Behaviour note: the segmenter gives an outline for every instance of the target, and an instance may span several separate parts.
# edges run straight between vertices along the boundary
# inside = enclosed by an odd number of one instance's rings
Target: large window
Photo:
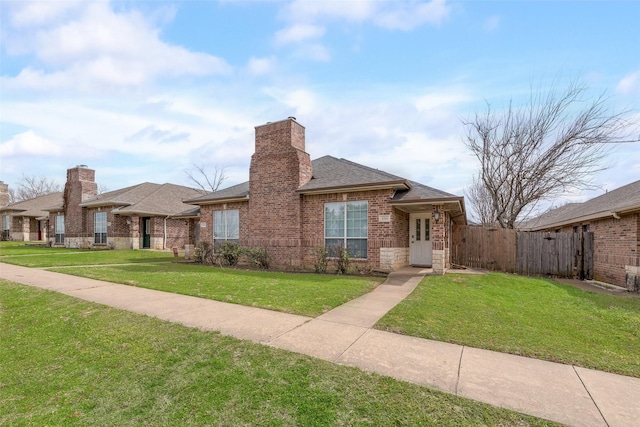
[[[94,216],[94,244],[107,244],[107,212],[96,212]]]
[[[368,215],[368,203],[365,201],[356,201],[352,202],[347,202],[329,203],[325,204],[325,244],[329,251],[330,255],[336,254],[336,248],[346,247],[351,257],[363,259],[367,258]]]
[[[55,218],[55,244],[64,244],[65,227],[64,220],[64,215],[57,215]]]
[[[10,236],[11,220],[11,216],[9,215],[3,215],[3,225],[2,232],[3,240],[9,240]]]
[[[239,242],[239,210],[224,210],[222,211],[213,211],[214,237],[214,250],[226,241]]]

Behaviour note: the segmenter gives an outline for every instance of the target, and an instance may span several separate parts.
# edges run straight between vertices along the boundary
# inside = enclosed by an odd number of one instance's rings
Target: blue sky
[[[526,100],[532,85],[543,87],[579,78],[589,86],[589,97],[606,92],[611,109],[630,110],[629,121],[640,124],[640,11],[639,1],[446,1],[380,0],[328,1],[24,1],[0,0],[0,179],[12,186],[22,174],[47,176],[63,184],[67,168],[83,163],[96,170],[96,181],[112,190],[146,181],[188,184],[184,170],[195,164],[226,169],[228,185],[247,180],[255,126],[293,116],[307,129],[307,150],[313,158],[332,154],[461,195],[479,166],[464,145],[462,121],[489,104],[500,110],[512,99],[517,104]],[[601,190],[568,195],[567,199],[580,200],[640,179],[640,144],[614,147],[607,160],[612,168],[594,177]]]

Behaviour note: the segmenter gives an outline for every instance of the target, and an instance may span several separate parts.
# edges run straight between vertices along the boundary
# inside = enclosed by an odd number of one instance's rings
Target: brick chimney
[[[277,263],[300,263],[292,260],[299,259],[299,248],[302,235],[301,196],[295,191],[301,186],[307,183],[312,177],[312,167],[309,154],[305,152],[305,128],[292,117],[288,119],[255,127],[255,152],[251,158],[249,200],[249,225],[251,244],[255,246],[269,247],[273,251],[271,255]]]
[[[3,207],[9,204],[9,189],[8,184],[6,184],[2,181],[0,181],[0,207]]]
[[[65,237],[75,238],[84,237],[88,232],[86,229],[86,219],[84,211],[79,204],[96,197],[98,193],[95,178],[95,170],[89,168],[85,165],[79,165],[67,170],[67,179],[64,191]]]

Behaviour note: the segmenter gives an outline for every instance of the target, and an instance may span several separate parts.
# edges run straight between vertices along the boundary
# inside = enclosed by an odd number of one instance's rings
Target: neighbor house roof
[[[302,194],[309,194],[390,188],[396,191],[391,201],[395,205],[406,210],[411,210],[411,206],[416,206],[420,203],[436,203],[445,205],[446,209],[454,211],[452,215],[464,215],[464,202],[462,197],[438,190],[374,168],[369,167],[343,159],[339,159],[332,156],[325,156],[312,161],[313,176],[310,181],[300,187],[297,191]],[[184,202],[198,205],[248,200],[249,196],[249,181],[235,186],[207,194]]]
[[[158,184],[146,182],[137,185],[101,194],[94,198],[83,202],[80,206],[89,207],[117,206],[112,212],[122,215],[140,215],[167,216],[176,214],[193,208],[182,201],[199,196],[202,192],[192,188],[171,184]]]
[[[52,206],[62,205],[63,197],[63,192],[55,192],[49,194],[22,201],[11,204],[0,208],[1,213],[17,215],[27,217],[39,218],[44,217],[48,217],[49,213],[46,211]]]
[[[640,180],[639,180],[613,190],[582,203],[572,203],[549,211],[523,224],[522,229],[539,230],[559,227],[572,224],[599,219],[614,217],[615,218],[628,213],[640,211]]]

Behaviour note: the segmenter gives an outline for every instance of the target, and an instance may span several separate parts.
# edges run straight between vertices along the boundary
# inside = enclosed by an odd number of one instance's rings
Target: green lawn
[[[640,378],[640,298],[608,295],[584,291],[549,280],[494,273],[485,275],[472,275],[452,274],[438,277],[434,276],[425,278],[414,292],[379,321],[375,328],[403,334],[565,363],[632,376]]]
[[[132,250],[115,250],[97,249],[99,250],[56,248],[50,248],[43,246],[26,245],[25,242],[0,242],[0,262],[29,267],[46,267],[92,265],[161,262],[170,262],[174,260],[173,253],[168,251]]]
[[[418,386],[300,355],[111,308],[31,287],[0,281],[0,426],[54,426],[227,425],[297,425],[312,426],[335,425],[435,425],[440,426],[479,425],[552,425],[547,422]]]
[[[280,311],[314,317],[349,301],[370,291],[385,280],[381,278],[300,273],[285,273],[266,271],[246,271],[238,269],[228,269],[199,265],[168,263],[161,264],[125,265],[84,268],[57,268],[58,272],[176,293]]]

